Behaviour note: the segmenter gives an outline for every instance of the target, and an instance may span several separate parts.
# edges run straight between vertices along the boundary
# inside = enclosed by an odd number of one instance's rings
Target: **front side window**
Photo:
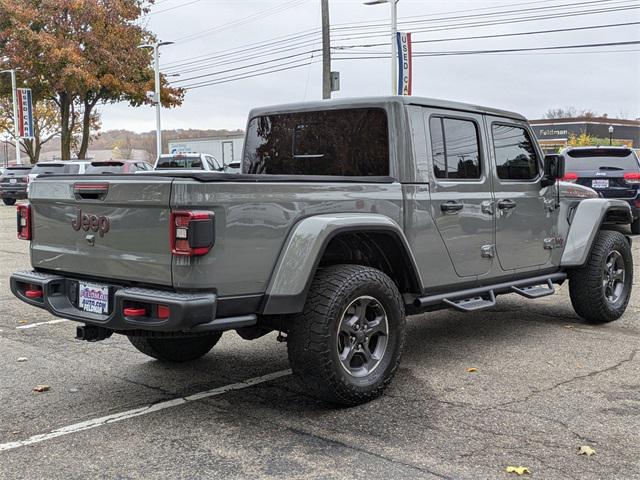
[[[492,128],[493,140],[496,162],[496,167],[498,178],[510,180],[531,180],[536,178],[538,174],[538,159],[536,154],[534,145],[530,138],[528,133],[524,128],[511,125],[493,124]]]
[[[481,175],[479,138],[476,124],[472,121],[443,117],[431,117],[430,122],[430,128],[434,173],[436,178],[449,179],[479,179]]]
[[[389,143],[386,111],[378,108],[355,108],[353,109],[329,110],[269,115],[252,118],[248,127],[243,162],[243,172],[251,174],[346,176],[389,176]]]

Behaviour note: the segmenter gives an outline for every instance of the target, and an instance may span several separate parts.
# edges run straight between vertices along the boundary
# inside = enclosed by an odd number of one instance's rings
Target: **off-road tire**
[[[170,338],[154,337],[128,336],[128,339],[135,348],[146,355],[161,361],[179,363],[195,360],[207,354],[215,345],[221,337],[221,333],[203,336]]]
[[[3,198],[3,203],[8,206],[11,206],[15,204],[16,203],[16,199],[14,198]]]
[[[367,402],[381,395],[391,380],[399,363],[405,340],[405,313],[403,300],[394,282],[383,272],[370,267],[349,264],[332,266],[318,270],[310,288],[303,312],[290,317],[288,332],[288,354],[293,374],[304,387],[304,391],[321,400],[340,405],[355,405]],[[351,376],[341,363],[337,349],[339,340],[337,339],[339,324],[351,302],[363,296],[372,297],[382,305],[386,314],[388,330],[386,348],[377,366],[364,377]]]
[[[631,233],[635,235],[640,234],[640,218],[637,219],[631,223]]]
[[[571,301],[575,312],[589,323],[607,323],[618,319],[625,311],[630,298],[633,280],[633,263],[630,245],[623,234],[617,231],[603,230],[597,234],[587,261],[584,266],[569,271],[569,289]],[[606,299],[603,287],[603,273],[608,256],[615,251],[619,252],[622,257],[625,274],[623,291],[614,303]]]

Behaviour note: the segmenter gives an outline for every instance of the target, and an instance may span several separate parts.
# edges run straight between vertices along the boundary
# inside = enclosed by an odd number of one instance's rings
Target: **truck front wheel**
[[[597,233],[589,256],[585,265],[569,272],[569,287],[571,302],[577,314],[591,323],[602,323],[614,321],[624,313],[629,302],[633,280],[633,261],[629,243],[621,232],[604,230]]]
[[[221,333],[211,334],[211,335],[191,337],[177,337],[173,338],[132,336],[128,336],[130,343],[138,350],[146,355],[161,361],[170,362],[185,362],[197,359],[207,354],[215,345],[221,337]]]
[[[311,286],[303,312],[290,318],[288,333],[288,353],[293,373],[309,393],[322,400],[337,404],[354,405],[366,402],[379,396],[390,382],[399,363],[405,336],[405,314],[403,300],[394,282],[383,272],[369,267],[357,265],[336,265],[319,270]]]

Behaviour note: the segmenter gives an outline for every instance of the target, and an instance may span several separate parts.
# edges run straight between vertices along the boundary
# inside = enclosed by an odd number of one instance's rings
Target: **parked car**
[[[212,156],[208,154],[192,153],[178,153],[174,154],[163,154],[158,157],[153,170],[185,170],[214,171],[222,172],[225,170],[224,165]]]
[[[0,176],[0,195],[5,205],[14,205],[17,199],[23,199],[27,198],[28,175],[31,170],[31,166],[10,166],[3,170]]]
[[[53,175],[76,174],[84,174],[91,161],[89,160],[71,160],[67,161],[49,161],[39,162],[34,165],[29,174],[27,189],[27,193],[29,193],[31,183],[40,175],[44,174]]]
[[[634,220],[631,226],[632,233],[640,235],[640,162],[635,152],[627,147],[575,147],[566,149],[562,152],[565,158],[567,172],[563,180],[590,187],[597,191],[601,197],[621,199],[630,204]]]
[[[134,173],[142,171],[150,171],[154,169],[149,163],[138,160],[110,160],[106,161],[93,161],[86,167],[85,174],[102,174],[125,173]]]
[[[568,281],[571,302],[578,315],[592,323],[616,321],[626,311],[634,278],[630,240],[617,229],[633,220],[628,201],[599,197],[590,189],[557,181],[565,175],[563,155],[544,156],[525,118],[516,113],[473,105],[415,97],[396,97],[341,99],[256,109],[250,112],[241,175],[214,175],[201,171],[155,171],[132,180],[128,175],[43,178],[34,183],[29,205],[18,207],[18,237],[29,240],[32,270],[13,273],[10,282],[12,293],[26,303],[79,323],[77,339],[100,341],[115,333],[126,335],[136,349],[163,362],[181,362],[197,359],[211,350],[226,330],[233,330],[249,341],[276,330],[286,342],[293,372],[309,394],[330,402],[354,406],[381,395],[398,367],[405,342],[405,315],[447,308],[470,313],[495,306],[498,294],[515,293],[529,300],[555,294],[555,285]]]

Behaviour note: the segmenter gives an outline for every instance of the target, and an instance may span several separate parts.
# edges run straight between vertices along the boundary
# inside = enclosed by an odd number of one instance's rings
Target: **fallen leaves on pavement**
[[[467,372],[472,373],[477,372],[478,369],[474,367],[469,367],[471,368],[467,368]]]
[[[32,389],[34,390],[32,391],[40,393],[49,391],[50,390],[50,386],[46,385],[38,385]]]
[[[515,473],[518,475],[530,474],[529,468],[521,466],[516,467],[512,466],[507,466],[504,470],[508,473]]]
[[[578,454],[581,455],[591,456],[595,454],[597,452],[592,447],[588,446],[580,446],[578,450]]]

